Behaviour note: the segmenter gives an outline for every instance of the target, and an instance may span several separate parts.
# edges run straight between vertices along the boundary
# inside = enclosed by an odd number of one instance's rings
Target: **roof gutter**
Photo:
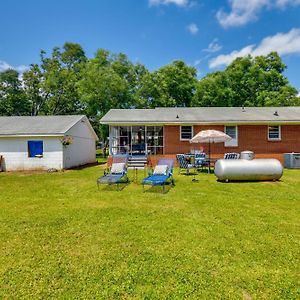
[[[13,137],[62,137],[66,134],[61,133],[55,134],[46,134],[40,133],[38,134],[0,134],[0,138]]]
[[[268,125],[272,124],[283,125],[300,125],[300,120],[280,120],[276,121],[276,120],[253,121],[243,121],[225,120],[223,121],[201,121],[203,122],[195,121],[185,121],[157,122],[149,122],[133,121],[127,122],[129,121],[122,121],[116,122],[118,121],[108,122],[100,122],[100,124],[108,125],[113,126],[117,126],[121,125],[128,126],[147,125],[149,126],[154,125],[158,125],[162,126],[167,125]]]

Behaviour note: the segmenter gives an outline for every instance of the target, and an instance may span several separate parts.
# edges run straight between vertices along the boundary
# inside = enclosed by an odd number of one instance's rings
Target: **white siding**
[[[0,137],[0,154],[5,158],[2,165],[6,171],[31,170],[46,170],[50,168],[63,169],[63,158],[62,145],[59,137],[4,137],[6,138]],[[39,140],[43,141],[43,157],[39,158],[35,157],[28,157],[28,146],[27,141]]]
[[[73,138],[73,143],[69,145],[63,147],[64,164],[64,168],[70,168],[90,163],[94,163],[96,160],[96,144],[95,146],[96,139],[89,126],[87,123],[87,120],[83,119],[77,123],[70,129],[65,133]]]

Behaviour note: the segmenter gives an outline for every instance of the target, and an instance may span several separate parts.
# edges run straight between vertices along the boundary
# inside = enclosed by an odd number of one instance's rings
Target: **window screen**
[[[231,137],[232,139],[236,139],[237,137],[236,130],[236,126],[226,126],[225,129],[225,133]]]
[[[269,126],[268,129],[268,139],[271,140],[280,140],[281,136],[280,135],[280,126]]]
[[[192,132],[193,130],[192,131],[192,126],[181,126],[181,134],[180,139],[183,140],[187,140],[191,139],[193,134]]]
[[[224,146],[227,147],[237,147],[238,145],[238,131],[237,126],[225,126],[225,133],[231,137],[232,139],[228,141],[225,141]]]

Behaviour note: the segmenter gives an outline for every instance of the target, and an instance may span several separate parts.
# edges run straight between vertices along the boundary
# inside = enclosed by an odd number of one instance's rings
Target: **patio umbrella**
[[[190,141],[190,143],[208,143],[209,145],[209,151],[208,156],[210,160],[210,144],[213,143],[219,143],[231,140],[232,138],[228,135],[221,131],[215,130],[202,130],[193,137]]]

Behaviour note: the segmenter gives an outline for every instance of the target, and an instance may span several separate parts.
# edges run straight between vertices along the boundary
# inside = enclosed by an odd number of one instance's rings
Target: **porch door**
[[[145,131],[145,126],[132,126],[131,135],[131,152],[134,156],[134,154],[141,155],[145,155],[146,153]]]

